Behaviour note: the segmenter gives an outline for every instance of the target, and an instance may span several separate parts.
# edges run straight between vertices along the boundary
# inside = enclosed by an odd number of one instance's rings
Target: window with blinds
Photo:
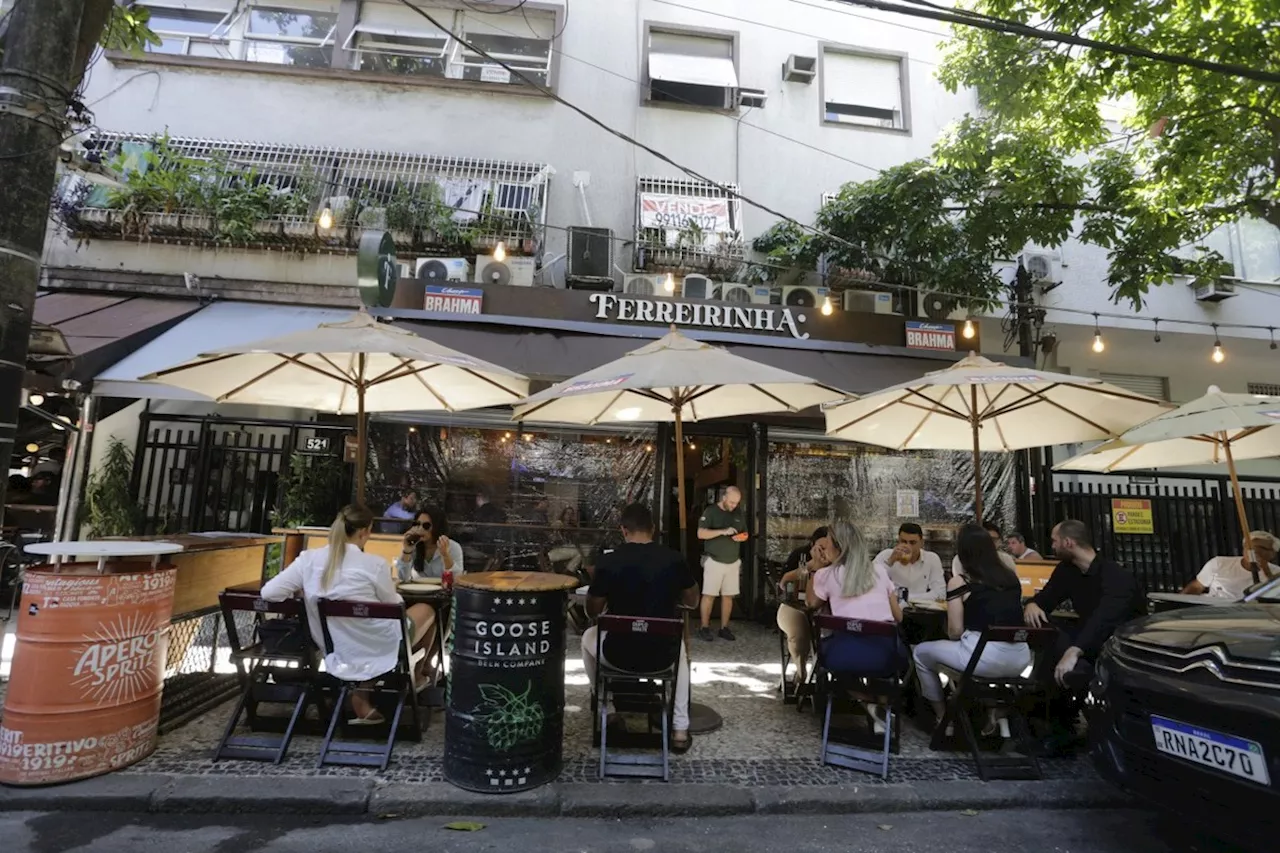
[[[1100,373],[1099,378],[1103,381],[1134,393],[1166,401],[1170,400],[1168,378],[1164,377],[1114,373]]]
[[[1247,384],[1247,393],[1256,395],[1275,396],[1280,396],[1280,384],[1270,383],[1257,383],[1251,382]]]
[[[906,56],[860,52],[838,47],[824,47],[822,57],[823,120],[827,123],[902,130],[908,130],[907,113]]]

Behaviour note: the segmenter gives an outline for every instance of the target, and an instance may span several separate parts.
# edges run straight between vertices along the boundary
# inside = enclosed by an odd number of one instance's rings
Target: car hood
[[[1280,664],[1280,604],[1251,603],[1222,606],[1197,606],[1154,615],[1124,626],[1116,632],[1118,638],[1180,651],[1188,651],[1213,646],[1221,647],[1231,658]]]

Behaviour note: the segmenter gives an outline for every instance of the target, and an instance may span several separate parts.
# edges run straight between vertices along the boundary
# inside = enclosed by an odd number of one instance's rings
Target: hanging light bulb
[[[1157,318],[1153,321],[1154,325],[1154,342],[1159,343],[1161,342],[1161,336],[1159,332],[1159,318]]]
[[[33,442],[26,445],[26,451],[29,453],[36,453],[39,449],[39,445]]]
[[[833,312],[833,306],[829,295],[824,297],[824,301],[821,307],[821,313],[825,316],[830,316]]]
[[[333,212],[330,207],[325,207],[321,212],[318,219],[318,225],[320,229],[325,230],[332,229],[334,222]]]
[[[1277,349],[1277,343],[1274,337],[1275,330],[1273,327],[1269,327],[1270,343],[1269,347],[1272,351]]]
[[[1219,364],[1223,363],[1226,357],[1219,337],[1217,324],[1213,324],[1215,335],[1215,340],[1211,358],[1214,363]]]
[[[1095,333],[1092,345],[1092,351],[1095,353],[1102,353],[1105,349],[1105,343],[1103,340],[1098,323],[1098,316],[1095,312]]]
[[[493,253],[494,261],[501,262],[505,261],[507,254],[504,242],[499,241]]]
[[[37,392],[28,396],[28,400],[29,404],[35,406],[40,406],[45,402],[45,397]]]
[[[969,340],[973,339],[976,333],[976,329],[974,324],[971,319],[966,319],[962,328],[962,337]]]
[[[671,273],[667,273],[664,282],[664,289],[666,293],[673,294],[675,291],[675,284],[673,276]]]

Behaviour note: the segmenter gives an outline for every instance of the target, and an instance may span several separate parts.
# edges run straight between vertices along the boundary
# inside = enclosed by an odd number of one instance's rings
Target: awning
[[[138,381],[139,377],[185,362],[211,350],[250,343],[313,327],[320,323],[340,321],[349,318],[353,312],[346,309],[328,309],[246,302],[225,302],[209,305],[183,320],[155,339],[105,370],[94,379],[92,393],[98,396],[179,400],[207,400],[197,394],[160,383]]]
[[[738,88],[738,81],[736,70],[732,59],[724,57],[703,56],[656,52],[650,52],[649,57],[649,76],[651,80],[724,88]]]
[[[40,294],[35,303],[34,320],[60,332],[74,358],[73,378],[85,382],[121,357],[158,337],[182,318],[200,309],[197,301],[99,294],[57,292]]]

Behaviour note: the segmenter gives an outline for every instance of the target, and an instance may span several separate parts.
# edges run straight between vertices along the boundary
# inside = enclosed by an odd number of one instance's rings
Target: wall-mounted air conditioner
[[[696,299],[705,300],[716,299],[716,283],[706,276],[698,274],[690,274],[683,278],[681,286],[681,295],[686,299]]]
[[[894,310],[894,296],[890,293],[878,291],[846,290],[843,294],[843,308],[845,312],[860,313],[870,313],[890,315],[898,313]]]
[[[1192,283],[1195,299],[1200,302],[1207,302],[1212,303],[1219,302],[1237,295],[1234,281],[1224,278],[1197,280]]]
[[[625,294],[636,296],[652,296],[667,295],[664,289],[664,282],[665,276],[659,275],[632,274],[624,277],[623,290]]]
[[[449,281],[462,282],[471,281],[470,264],[466,258],[421,258],[416,261],[414,272],[414,277],[424,281],[429,284]]]
[[[817,70],[817,58],[813,56],[802,56],[793,54],[783,63],[782,76],[785,81],[806,84],[812,83],[816,76]]]
[[[772,292],[768,286],[752,285],[740,283],[724,283],[721,287],[720,301],[743,304],[770,304]]]
[[[1039,286],[1050,288],[1061,283],[1061,275],[1057,260],[1052,254],[1045,252],[1024,252],[1019,258],[1019,263],[1028,272],[1032,283]]]
[[[480,255],[476,257],[474,272],[475,283],[527,287],[533,286],[536,263],[535,258],[508,256],[502,261],[498,261],[489,255]]]
[[[953,297],[924,292],[920,292],[918,296],[918,313],[920,317],[939,322],[943,322],[951,320],[964,320],[967,316],[967,312],[959,306],[958,301]]]
[[[787,307],[806,308],[818,308],[830,293],[826,287],[797,286],[787,286],[782,288],[782,304]]]
[[[747,88],[743,87],[738,89],[736,93],[737,105],[742,108],[762,108],[766,105],[767,99],[767,91],[760,89]]]

